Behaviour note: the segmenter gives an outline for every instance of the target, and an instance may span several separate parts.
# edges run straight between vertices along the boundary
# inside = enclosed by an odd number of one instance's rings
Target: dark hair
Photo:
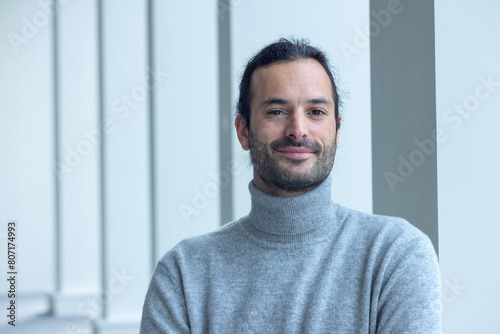
[[[252,97],[252,76],[256,69],[269,66],[276,63],[292,61],[296,61],[304,59],[313,59],[319,62],[326,72],[330,80],[332,88],[332,95],[335,105],[335,111],[336,129],[338,130],[340,126],[339,119],[339,105],[340,103],[336,84],[332,74],[328,60],[324,52],[310,45],[308,41],[304,39],[290,39],[281,38],[278,41],[268,45],[258,52],[255,56],[250,59],[245,68],[239,87],[239,98],[237,104],[237,114],[242,115],[245,120],[247,129],[250,125],[250,104]]]

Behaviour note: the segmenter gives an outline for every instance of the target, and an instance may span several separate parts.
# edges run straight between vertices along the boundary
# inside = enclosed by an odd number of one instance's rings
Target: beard
[[[333,168],[337,144],[336,136],[332,143],[322,148],[320,144],[309,138],[296,142],[287,137],[280,138],[268,143],[255,139],[250,129],[249,131],[249,144],[251,161],[256,172],[266,185],[270,187],[292,192],[305,191],[315,188],[327,178]],[[284,158],[293,165],[298,167],[308,161],[301,159],[296,159],[274,155],[275,150],[287,147],[302,147],[311,150],[316,158],[316,161],[313,166],[303,172],[290,170],[280,165],[279,160]]]

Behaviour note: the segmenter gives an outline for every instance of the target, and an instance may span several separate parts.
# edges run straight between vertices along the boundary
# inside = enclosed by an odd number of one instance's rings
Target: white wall
[[[189,236],[205,233],[219,227],[219,189],[211,176],[218,171],[219,154],[218,148],[217,53],[217,7],[211,1],[205,1],[194,7],[190,2],[168,1],[155,1],[154,10],[155,35],[153,44],[156,67],[159,71],[166,73],[166,81],[155,89],[155,115],[157,210],[157,244],[155,255],[157,259],[181,240]],[[189,13],[189,19],[186,19],[185,13]]]
[[[53,7],[54,1],[0,1],[0,52],[2,104],[0,111],[0,222],[0,246],[6,247],[7,221],[18,220],[18,260],[20,296],[31,300],[21,302],[16,333],[31,333],[34,327],[22,320],[51,312],[58,317],[80,317],[77,324],[71,319],[58,322],[57,329],[43,326],[45,332],[88,331],[96,320],[98,333],[136,333],[147,287],[156,261],[181,239],[213,230],[219,226],[219,190],[211,175],[218,173],[217,28],[217,4],[211,1],[204,1],[198,6],[176,1],[60,0],[59,8]],[[196,214],[182,216],[181,207],[195,210]],[[1,322],[0,332],[9,332],[6,323]],[[2,296],[0,302],[3,306],[9,300]],[[7,291],[6,281],[0,285]]]
[[[148,271],[152,270],[150,245],[151,241],[151,213],[149,129],[149,112],[148,96],[150,90],[144,80],[150,76],[148,65],[147,12],[147,4],[146,0],[134,1],[107,0],[102,2],[101,10],[103,43],[102,48],[102,120],[104,128],[109,128],[103,139],[103,168],[102,172],[103,184],[103,265],[102,290],[104,320],[100,325],[101,333],[114,333],[115,328],[120,328],[125,333],[137,331],[144,291],[150,279]],[[130,330],[120,326],[124,323],[130,323]],[[127,277],[125,282],[121,282],[118,276]]]
[[[53,51],[51,45],[53,36],[52,21],[40,8],[36,0],[26,1],[0,1],[0,89],[1,95],[0,118],[0,236],[5,236],[8,220],[13,219],[18,221],[18,262],[19,278],[23,283],[23,293],[27,295],[39,292],[49,293],[55,289],[55,199],[53,163],[55,156],[53,110]],[[0,245],[3,253],[6,248],[6,239],[0,237]],[[0,285],[3,291],[7,291],[4,280]]]
[[[60,192],[58,209],[60,214],[57,256],[59,279],[58,295],[54,304],[54,312],[59,315],[71,315],[75,313],[78,304],[90,297],[95,298],[100,290],[101,276],[101,260],[100,233],[99,142],[102,138],[99,130],[98,91],[95,87],[98,83],[98,59],[97,4],[89,1],[76,1],[67,7],[61,6],[58,16],[56,39],[57,43],[58,81],[57,93],[58,99],[58,132],[57,146],[58,154],[55,174]]]
[[[345,44],[353,45],[358,28],[363,30],[369,19],[369,1],[360,1],[337,3],[330,1],[280,1],[272,2],[263,0],[253,1],[241,1],[232,1],[231,23],[232,43],[233,94],[235,102],[238,94],[238,84],[246,62],[261,48],[279,38],[292,36],[309,39],[313,45],[319,46],[327,53],[336,71],[336,76],[344,103],[341,113],[343,119],[333,175],[333,190],[334,200],[346,206],[366,212],[372,212],[371,141],[369,41],[353,55],[342,51]],[[247,188],[252,176],[248,153],[242,150],[236,137],[233,132],[233,158],[242,166],[248,166],[235,175],[233,191],[235,201],[233,217],[238,218],[248,213],[250,208],[250,199]]]
[[[498,287],[498,276],[500,272],[500,213],[497,208],[500,201],[500,179],[499,175],[500,155],[500,134],[498,130],[500,122],[500,23],[498,19],[500,12],[500,3],[486,0],[472,2],[463,0],[459,1],[444,0],[435,2],[436,42],[436,71],[437,125],[443,133],[442,139],[438,146],[438,184],[440,263],[443,281],[443,328],[445,333],[498,333],[500,329],[500,291]]]

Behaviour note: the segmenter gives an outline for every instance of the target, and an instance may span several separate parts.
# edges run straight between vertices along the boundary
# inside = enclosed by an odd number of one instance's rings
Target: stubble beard
[[[251,161],[257,174],[267,186],[291,192],[299,192],[313,189],[323,182],[328,176],[333,168],[337,144],[336,137],[332,143],[323,148],[316,142],[308,138],[296,142],[287,137],[280,138],[268,143],[260,141],[254,138],[251,130],[249,130],[249,144]],[[303,147],[311,150],[316,157],[316,161],[309,171],[305,173],[291,171],[280,165],[279,159],[288,159],[289,162],[297,166],[307,163],[305,160],[288,158],[274,154],[275,150],[286,147]]]

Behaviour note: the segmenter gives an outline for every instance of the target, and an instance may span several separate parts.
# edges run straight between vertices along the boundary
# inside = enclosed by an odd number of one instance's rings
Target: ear
[[[246,126],[246,122],[242,115],[238,114],[235,119],[235,125],[236,131],[241,147],[245,150],[249,150],[248,130]]]

